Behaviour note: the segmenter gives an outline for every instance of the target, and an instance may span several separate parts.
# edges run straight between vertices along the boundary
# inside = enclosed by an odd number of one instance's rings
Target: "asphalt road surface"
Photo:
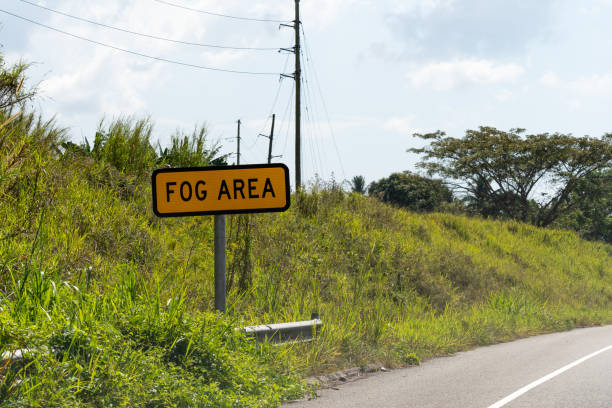
[[[521,407],[540,408],[612,408],[612,325],[539,336],[482,348],[428,361],[417,367],[381,373],[331,389],[319,390],[317,399],[286,404],[287,408],[396,407],[440,408],[447,407],[517,408]]]

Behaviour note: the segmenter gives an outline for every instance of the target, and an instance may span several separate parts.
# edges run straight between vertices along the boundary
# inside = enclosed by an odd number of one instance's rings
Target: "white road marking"
[[[612,344],[600,350],[590,354],[575,361],[543,377],[523,387],[499,401],[488,407],[489,408],[500,408],[532,389],[551,379],[576,366],[608,350],[612,349]]]

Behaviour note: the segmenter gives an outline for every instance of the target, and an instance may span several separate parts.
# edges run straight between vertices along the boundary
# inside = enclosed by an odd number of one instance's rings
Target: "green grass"
[[[127,160],[131,139],[150,167],[152,160],[142,138],[121,137],[132,127],[114,127],[112,135],[122,154],[117,160],[110,147],[100,158],[73,147],[59,149],[62,133],[49,124],[22,117],[0,130],[0,352],[25,348],[33,350],[24,362],[0,365],[0,406],[160,406],[273,406],[308,391],[299,379],[312,374],[371,363],[398,366],[416,364],[423,359],[522,336],[612,322],[612,246],[583,240],[571,232],[536,228],[522,223],[479,219],[449,214],[419,214],[396,209],[370,198],[343,192],[334,185],[292,197],[292,209],[282,214],[228,216],[228,313],[224,316],[213,315],[213,217],[160,219],[152,215],[150,183],[140,163]],[[241,325],[309,319],[311,312],[320,312],[325,325],[314,342],[285,346],[258,345],[232,329]],[[121,172],[112,164],[114,160],[127,164]]]
[[[493,221],[446,214],[417,214],[395,209],[363,196],[331,190],[311,193],[302,205],[282,215],[263,215],[254,217],[253,287],[232,310],[236,315],[247,316],[250,321],[303,319],[312,311],[320,311],[326,324],[318,342],[301,350],[308,372],[379,362],[391,367],[408,363],[412,354],[424,358],[528,335],[612,321],[612,249],[609,245],[581,240],[572,232],[540,229],[516,222]]]
[[[13,284],[14,293],[9,299],[2,297],[0,339],[3,351],[28,348],[25,361],[9,363],[0,369],[0,401],[3,406],[54,407],[65,406],[188,407],[201,406],[224,407],[261,407],[277,405],[283,400],[300,396],[305,391],[298,378],[279,362],[288,361],[281,350],[269,345],[258,345],[234,330],[235,321],[208,313],[186,313],[183,296],[161,303],[158,288],[153,292],[141,281],[132,265],[119,265],[117,281],[103,292],[79,289],[87,286],[87,276],[83,275],[77,285],[61,280],[58,271],[42,271],[37,262],[30,265],[31,273]]]

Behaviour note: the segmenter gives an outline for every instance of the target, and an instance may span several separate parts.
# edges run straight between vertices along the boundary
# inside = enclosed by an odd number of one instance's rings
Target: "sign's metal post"
[[[232,214],[272,212],[286,211],[290,206],[289,170],[285,164],[273,164],[176,168],[167,168],[154,170],[152,176],[152,196],[153,212],[160,217],[175,217],[209,215],[214,215],[214,271],[215,309],[222,313],[226,313],[226,215]]]
[[[223,313],[226,313],[226,243],[225,220],[225,215],[221,214],[214,216],[214,269],[215,291],[215,309]]]

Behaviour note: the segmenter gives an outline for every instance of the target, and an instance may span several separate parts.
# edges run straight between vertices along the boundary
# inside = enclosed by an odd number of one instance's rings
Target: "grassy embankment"
[[[375,362],[393,366],[418,363],[420,359],[521,336],[612,321],[612,246],[582,240],[570,232],[540,229],[514,222],[491,221],[447,214],[416,214],[392,208],[372,199],[331,188],[293,197],[293,206],[287,213],[232,217],[229,223],[228,314],[222,318],[211,313],[213,302],[212,218],[159,219],[152,215],[147,171],[133,174],[81,153],[57,151],[57,140],[63,135],[48,124],[28,123],[27,115],[0,128],[0,352],[24,348],[34,350],[22,364],[8,362],[0,368],[0,406],[272,406],[305,392],[298,378],[309,374]],[[244,324],[307,319],[314,310],[322,313],[325,326],[314,343],[278,347],[254,344],[231,329]]]

